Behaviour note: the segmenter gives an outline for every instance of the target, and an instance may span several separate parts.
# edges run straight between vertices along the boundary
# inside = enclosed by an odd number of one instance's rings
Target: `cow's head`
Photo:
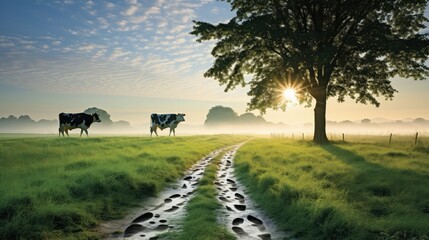
[[[177,116],[177,121],[180,122],[185,121],[184,116],[187,114],[182,113],[178,113]]]
[[[101,121],[98,114],[97,113],[93,113],[92,115],[93,119],[93,122],[101,122]]]

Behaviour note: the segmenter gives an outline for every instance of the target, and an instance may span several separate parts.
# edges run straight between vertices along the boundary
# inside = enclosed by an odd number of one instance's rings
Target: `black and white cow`
[[[80,128],[81,130],[80,136],[81,136],[84,130],[86,134],[88,137],[88,132],[87,130],[91,125],[94,122],[101,122],[97,113],[92,114],[92,115],[84,113],[60,113],[59,116],[59,137],[61,133],[64,137],[64,131],[69,137],[68,130],[72,130],[76,128]]]
[[[158,136],[157,132],[157,128],[159,128],[162,130],[166,128],[170,128],[170,131],[169,136],[171,136],[172,131],[175,137],[175,129],[178,125],[180,122],[185,121],[184,116],[186,115],[182,113],[174,114],[158,114],[154,113],[152,114],[151,115],[151,124],[150,129],[151,137],[153,132]]]

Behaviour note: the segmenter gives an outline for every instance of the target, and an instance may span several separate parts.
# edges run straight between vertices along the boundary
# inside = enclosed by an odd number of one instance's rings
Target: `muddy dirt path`
[[[158,235],[170,231],[180,231],[182,221],[186,214],[186,205],[191,199],[195,190],[198,186],[198,181],[203,175],[206,168],[215,157],[225,150],[219,149],[211,153],[199,161],[190,169],[185,173],[185,177],[163,191],[156,198],[152,198],[144,202],[144,207],[123,219],[109,222],[102,225],[100,231],[104,233],[106,239],[158,239]],[[222,158],[220,163],[216,181],[213,183],[217,185],[218,193],[218,200],[223,206],[218,215],[219,222],[225,224],[228,229],[239,239],[283,239],[288,235],[283,232],[278,231],[273,222],[257,209],[245,192],[245,188],[237,181],[233,173],[233,159],[236,152],[241,145],[232,146],[231,150],[226,152]]]
[[[220,212],[219,218],[238,239],[283,239],[290,236],[286,233],[278,230],[273,221],[266,216],[251,200],[246,193],[245,187],[238,182],[234,174],[233,164],[234,156],[240,146],[237,146],[231,150],[222,158],[217,175],[217,181],[214,183],[217,185],[218,193],[218,199],[224,207]]]
[[[187,171],[184,178],[176,183],[174,186],[166,189],[160,193],[159,197],[152,202],[152,207],[134,219],[131,223],[125,230],[123,235],[124,239],[157,239],[157,236],[170,230],[174,230],[176,231],[180,229],[180,223],[186,213],[185,206],[193,196],[193,194],[198,185],[198,181],[202,176],[206,168],[212,159],[218,155],[223,150],[221,149],[213,152],[195,164],[191,169]]]

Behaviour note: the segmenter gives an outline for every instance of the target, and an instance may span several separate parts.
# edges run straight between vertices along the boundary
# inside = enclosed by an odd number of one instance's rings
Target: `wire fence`
[[[413,145],[429,145],[429,132],[414,132],[416,133],[400,134],[390,133],[368,134],[344,133],[327,133],[328,140],[335,142],[356,142],[354,143],[363,142],[373,142],[384,143],[390,145],[401,143]],[[271,133],[270,137],[274,139],[287,139],[299,141],[308,141],[313,139],[313,134],[308,132],[300,132],[292,133]]]

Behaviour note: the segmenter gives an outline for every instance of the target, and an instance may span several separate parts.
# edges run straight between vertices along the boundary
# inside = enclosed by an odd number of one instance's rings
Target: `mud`
[[[224,206],[219,216],[219,221],[227,225],[228,229],[239,239],[262,239],[266,240],[271,239],[289,239],[292,235],[285,232],[279,231],[272,220],[270,219],[259,209],[256,206],[247,195],[245,187],[238,182],[234,174],[233,163],[234,156],[239,147],[239,145],[226,154],[222,159],[217,174],[217,179],[215,183],[217,186],[219,202]]]
[[[100,231],[105,233],[107,239],[157,239],[157,236],[171,230],[180,230],[181,226],[181,221],[186,213],[185,206],[193,196],[194,190],[197,188],[199,179],[201,178],[205,169],[212,159],[220,153],[222,149],[213,152],[199,161],[190,169],[186,172],[184,178],[162,191],[157,198],[152,198],[148,200],[143,204],[145,207],[139,210],[137,214],[133,214],[124,219],[103,224]]]
[[[186,172],[185,177],[176,184],[176,186],[182,186],[167,189],[162,193],[158,199],[158,205],[133,220],[131,225],[125,229],[124,235],[124,239],[156,239],[156,236],[169,230],[176,230],[180,229],[180,223],[185,214],[185,206],[189,201],[198,185],[198,182],[202,176],[207,166],[214,157],[219,154],[220,150],[219,150],[212,153],[195,164],[191,169]]]
[[[132,214],[121,220],[113,221],[103,224],[99,230],[104,233],[106,239],[158,239],[158,236],[169,231],[181,231],[181,223],[186,213],[185,206],[191,199],[200,179],[211,160],[224,150],[220,149],[213,152],[199,161],[189,170],[185,174],[183,178],[161,192],[158,197],[149,199],[143,203],[144,207]],[[220,162],[217,177],[214,183],[218,191],[218,200],[223,206],[218,215],[219,222],[226,225],[229,230],[239,239],[292,239],[290,234],[277,230],[273,221],[266,216],[255,205],[246,194],[245,187],[239,183],[234,175],[233,162],[234,156],[240,145],[237,145],[223,156]]]

